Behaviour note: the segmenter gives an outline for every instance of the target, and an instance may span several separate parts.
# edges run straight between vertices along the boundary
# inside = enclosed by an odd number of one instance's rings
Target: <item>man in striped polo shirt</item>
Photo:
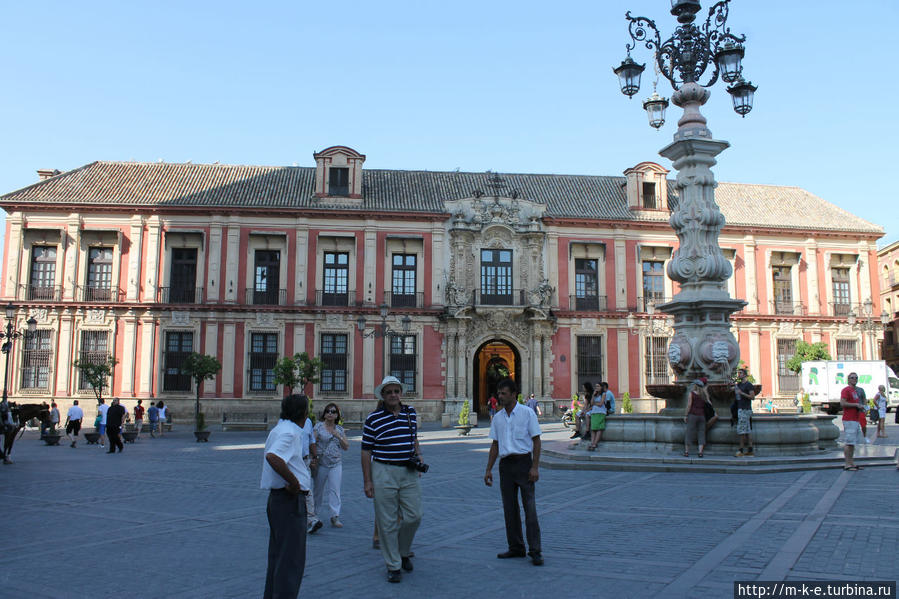
[[[397,583],[403,578],[400,568],[410,573],[414,568],[410,558],[412,542],[422,516],[419,473],[410,462],[414,457],[420,458],[420,449],[417,437],[417,417],[413,407],[402,405],[403,384],[395,377],[387,375],[376,389],[375,394],[382,399],[377,408],[366,419],[363,429],[361,456],[365,496],[374,499],[376,521],[380,535],[380,548],[388,570],[387,581]]]

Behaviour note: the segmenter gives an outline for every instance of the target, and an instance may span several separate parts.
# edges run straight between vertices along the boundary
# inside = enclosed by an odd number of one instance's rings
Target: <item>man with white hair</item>
[[[417,416],[413,406],[404,406],[401,401],[404,388],[400,380],[393,376],[386,376],[374,393],[382,400],[376,409],[365,419],[361,449],[361,459],[365,496],[374,499],[376,521],[380,536],[380,549],[388,570],[388,582],[399,583],[403,577],[401,569],[412,572],[411,545],[422,518],[420,475],[427,467],[422,464],[420,448],[417,437]]]

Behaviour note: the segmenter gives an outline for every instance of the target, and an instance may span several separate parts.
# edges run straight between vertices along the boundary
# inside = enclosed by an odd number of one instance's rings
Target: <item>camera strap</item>
[[[406,415],[407,419],[407,424],[409,429],[410,439],[411,453],[410,458],[415,455],[415,438],[417,434],[417,430],[413,426],[411,419],[411,415],[408,406],[404,406],[403,410]]]

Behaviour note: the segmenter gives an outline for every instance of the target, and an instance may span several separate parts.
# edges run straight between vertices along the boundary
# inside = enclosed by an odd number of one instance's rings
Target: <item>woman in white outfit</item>
[[[882,438],[888,436],[885,432],[885,423],[888,403],[886,390],[884,385],[880,385],[873,401],[879,417],[877,425],[877,436]]]
[[[340,412],[338,406],[334,403],[329,403],[325,407],[318,422],[315,426],[313,432],[319,458],[319,463],[315,474],[314,497],[316,514],[322,514],[322,505],[326,500],[331,512],[331,523],[333,527],[339,528],[343,526],[339,519],[341,506],[340,493],[342,473],[342,453],[348,449],[348,443],[344,429],[338,423],[340,419]]]

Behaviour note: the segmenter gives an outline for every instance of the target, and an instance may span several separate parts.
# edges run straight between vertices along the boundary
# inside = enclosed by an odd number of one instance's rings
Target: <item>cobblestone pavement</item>
[[[860,472],[827,471],[753,475],[542,470],[537,493],[546,565],[534,568],[527,560],[496,560],[495,554],[506,549],[498,485],[487,489],[482,480],[489,444],[483,427],[462,438],[453,431],[431,428],[423,432],[423,453],[432,470],[422,478],[425,516],[414,545],[416,569],[398,585],[387,584],[381,554],[371,548],[373,508],[362,492],[358,433],[346,457],[343,484],[343,530],[327,526],[309,538],[301,596],[453,598],[462,597],[551,597],[561,592],[588,597],[731,597],[735,580],[897,580],[899,574],[899,472],[894,468],[868,468]],[[258,488],[265,432],[213,433],[209,444],[196,444],[188,432],[176,432],[161,439],[143,439],[112,456],[93,445],[46,447],[29,431],[15,446],[12,466],[0,466],[0,501],[5,508],[0,523],[0,594],[4,597],[55,598],[81,597],[240,598],[261,596],[266,559],[265,492]],[[567,434],[558,424],[546,424],[544,437],[561,439]],[[899,426],[892,424],[879,444],[897,445]]]

